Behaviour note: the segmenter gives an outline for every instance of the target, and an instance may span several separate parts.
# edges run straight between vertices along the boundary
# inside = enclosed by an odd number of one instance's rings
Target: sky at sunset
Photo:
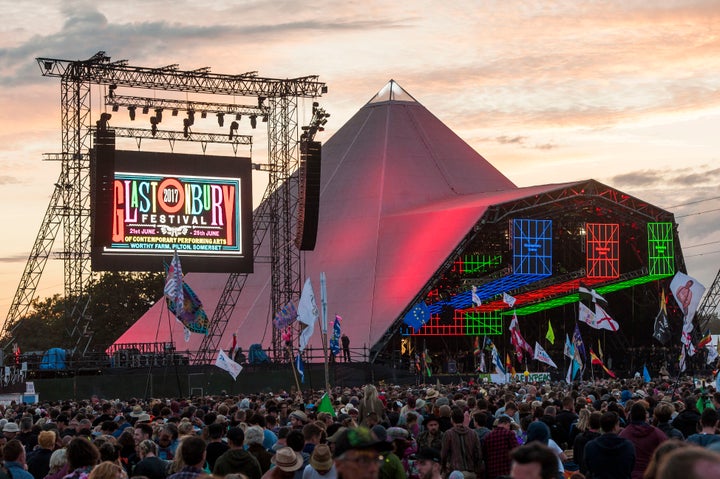
[[[518,186],[595,179],[675,213],[688,271],[709,289],[720,267],[720,4],[719,0],[526,1],[351,1],[335,2],[267,0],[241,1],[16,1],[0,0],[0,199],[3,231],[0,242],[0,320],[4,321],[49,202],[60,167],[59,162],[43,161],[43,154],[60,152],[60,80],[42,76],[35,57],[83,60],[102,50],[114,60],[128,60],[130,65],[154,67],[176,64],[185,71],[209,66],[214,73],[238,74],[255,70],[262,77],[287,78],[316,75],[330,88],[319,102],[333,116],[317,139],[325,141],[392,78]],[[62,263],[51,258],[36,293],[44,297],[63,292]],[[263,163],[267,142],[264,132],[242,124],[240,134],[255,133],[252,161]],[[220,132],[214,117],[195,124],[204,131]],[[253,178],[260,186],[266,173],[256,172]],[[138,117],[137,126],[150,127],[147,118]],[[115,114],[129,127],[126,111]],[[199,144],[183,147],[199,153]],[[62,250],[61,234],[53,250]],[[311,107],[303,101],[302,115]],[[101,86],[92,91],[100,99]]]

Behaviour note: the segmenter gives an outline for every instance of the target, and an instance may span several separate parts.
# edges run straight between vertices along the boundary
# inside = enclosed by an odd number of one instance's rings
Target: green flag
[[[550,343],[554,345],[555,337],[550,320],[548,320],[548,330],[546,334],[546,338]]]
[[[317,407],[317,412],[325,412],[331,414],[335,418],[336,414],[329,397],[326,392],[322,397]]]

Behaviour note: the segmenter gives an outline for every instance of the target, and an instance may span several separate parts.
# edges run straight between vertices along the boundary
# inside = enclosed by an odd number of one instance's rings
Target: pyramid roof
[[[351,348],[372,347],[403,312],[490,206],[561,187],[554,185],[519,188],[396,83],[391,80],[323,145],[318,235],[315,250],[301,253],[304,274],[312,278],[315,292],[319,297],[319,274],[326,272],[328,311],[330,318],[337,314],[343,317],[342,329],[351,338]],[[220,344],[221,349],[232,345],[232,334],[238,332],[238,345],[245,348],[254,342],[269,347],[272,341],[272,319],[274,312],[270,311],[271,273],[268,263],[256,263],[254,273],[248,276]],[[197,350],[202,338],[195,333],[185,344],[181,325],[169,316],[163,301],[159,301],[118,339],[116,343],[176,341],[178,350]],[[226,283],[227,274],[189,273],[185,279],[202,300],[210,318]],[[259,255],[270,254],[268,234]],[[310,344],[318,347],[321,342],[317,333]]]

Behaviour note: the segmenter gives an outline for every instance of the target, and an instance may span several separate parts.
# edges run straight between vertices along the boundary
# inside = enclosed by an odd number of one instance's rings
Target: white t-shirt
[[[304,470],[302,475],[302,479],[337,479],[337,472],[334,464],[329,471],[324,475],[319,474],[311,465],[307,465]]]
[[[560,473],[564,473],[564,468],[563,463],[560,457],[563,452],[564,452],[559,446],[553,439],[549,439],[548,443],[548,447],[553,450],[553,451],[556,455],[558,459],[559,474]]]

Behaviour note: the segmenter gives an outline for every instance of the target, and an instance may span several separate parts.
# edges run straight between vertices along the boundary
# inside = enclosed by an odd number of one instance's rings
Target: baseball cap
[[[335,440],[335,457],[339,457],[349,450],[368,450],[383,451],[387,450],[387,443],[376,439],[368,428],[361,426],[354,428],[349,428],[341,432]]]

